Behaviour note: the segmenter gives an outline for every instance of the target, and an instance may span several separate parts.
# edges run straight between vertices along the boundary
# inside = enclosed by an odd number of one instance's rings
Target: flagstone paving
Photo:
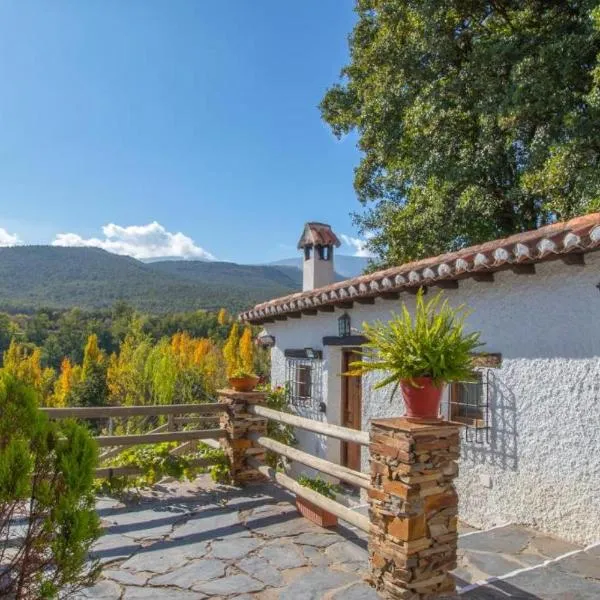
[[[93,556],[103,563],[103,576],[96,585],[79,593],[78,600],[131,600],[156,598],[162,600],[238,599],[277,600],[375,600],[380,597],[363,580],[367,570],[366,536],[354,528],[341,526],[334,530],[322,529],[300,517],[287,493],[271,485],[253,485],[241,490],[215,485],[205,476],[190,484],[162,484],[145,493],[136,501],[123,502],[106,498],[98,500],[98,509],[106,532],[93,549]],[[600,600],[600,548],[583,548],[519,527],[511,525],[482,532],[463,526],[459,544],[459,565],[455,572],[461,597],[478,600],[520,599]]]

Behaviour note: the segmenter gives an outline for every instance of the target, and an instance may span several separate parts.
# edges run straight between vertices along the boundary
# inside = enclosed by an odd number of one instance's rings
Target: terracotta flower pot
[[[250,392],[254,390],[257,385],[259,381],[259,377],[255,376],[246,376],[242,377],[232,377],[228,378],[229,385],[236,391],[241,392]]]
[[[296,497],[296,506],[301,515],[319,526],[326,528],[337,526],[337,517],[331,513],[315,505],[311,502],[301,497]]]
[[[428,420],[439,420],[441,397],[445,384],[434,385],[431,378],[427,377],[417,377],[412,380],[420,387],[416,387],[408,380],[401,380],[400,385],[404,398],[406,409],[405,416],[409,418]]]

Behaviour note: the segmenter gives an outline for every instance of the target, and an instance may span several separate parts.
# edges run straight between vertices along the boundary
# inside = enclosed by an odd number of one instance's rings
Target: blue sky
[[[354,23],[353,0],[314,0],[293,3],[276,0],[159,0],[27,0],[4,0],[0,8],[0,242],[94,244],[139,256],[146,244],[157,255],[167,248],[172,252],[201,257],[200,248],[220,260],[262,262],[295,255],[295,243],[306,220],[328,221],[338,233],[357,237],[348,213],[359,208],[352,186],[353,170],[359,159],[354,136],[338,142],[320,118],[317,106],[326,88],[335,81],[348,56],[347,37]],[[352,254],[357,249],[347,245],[340,252]]]

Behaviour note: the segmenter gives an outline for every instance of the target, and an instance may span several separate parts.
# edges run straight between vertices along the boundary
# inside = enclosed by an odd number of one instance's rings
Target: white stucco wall
[[[470,328],[481,331],[485,351],[502,353],[502,367],[492,371],[490,441],[483,444],[463,442],[458,485],[461,518],[475,526],[486,527],[509,521],[526,524],[574,541],[589,543],[600,540],[600,291],[595,287],[600,281],[600,253],[586,255],[586,266],[568,266],[558,261],[536,265],[537,275],[516,275],[509,271],[497,273],[494,284],[462,280],[458,290],[447,291],[446,295],[453,304],[467,303],[473,312],[468,321]],[[337,335],[337,320],[341,310],[268,325],[268,331],[277,338],[272,354],[273,382],[283,384],[285,377],[284,349],[311,347],[322,350],[322,336]],[[324,347],[323,389],[328,415],[313,415],[333,423],[340,423],[341,385],[341,349],[336,347]],[[404,411],[398,396],[390,404],[389,389],[372,391],[373,375],[363,378],[363,429],[367,429],[371,417],[396,416]],[[357,305],[350,312],[353,328],[367,320],[386,319],[399,301],[379,300],[373,306]],[[305,451],[339,461],[339,443],[303,432],[299,437],[301,446]],[[400,299],[411,306],[415,299],[404,293]],[[364,452],[363,464],[366,469],[368,458]]]

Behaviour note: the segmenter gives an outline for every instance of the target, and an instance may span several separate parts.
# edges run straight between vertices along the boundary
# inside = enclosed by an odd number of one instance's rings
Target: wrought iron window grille
[[[322,365],[323,361],[319,358],[292,358],[288,357],[286,360],[286,374],[285,378],[288,404],[299,407],[318,409],[322,400]]]
[[[449,386],[448,403],[448,416],[451,421],[459,422],[464,425],[465,441],[481,444],[489,443],[490,427],[490,368],[477,369],[478,380],[474,382],[462,382],[454,383]]]

